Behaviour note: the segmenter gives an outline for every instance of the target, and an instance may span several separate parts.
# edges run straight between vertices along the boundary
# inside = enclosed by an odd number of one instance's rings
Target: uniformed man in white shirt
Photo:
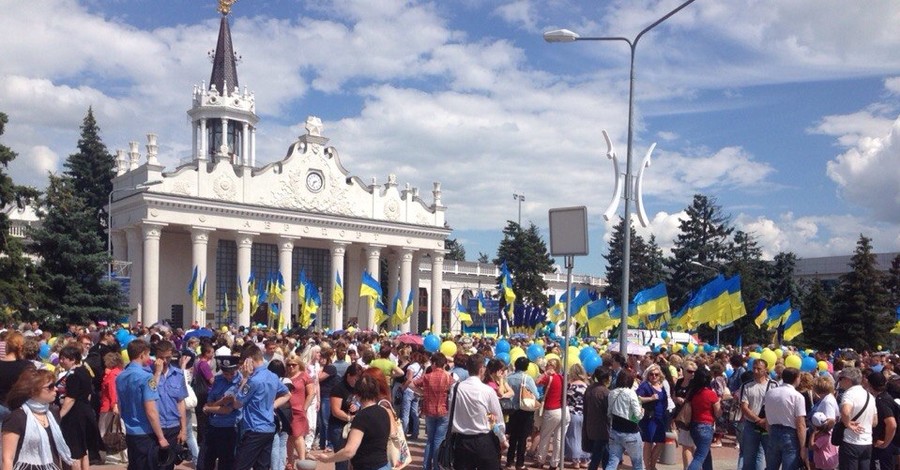
[[[508,447],[505,437],[505,429],[501,407],[496,392],[482,381],[485,368],[484,355],[475,354],[470,357],[468,366],[469,378],[460,382],[448,396],[448,410],[453,406],[454,412],[451,418],[451,431],[456,434],[454,452],[454,469],[459,470],[499,470],[501,451]]]

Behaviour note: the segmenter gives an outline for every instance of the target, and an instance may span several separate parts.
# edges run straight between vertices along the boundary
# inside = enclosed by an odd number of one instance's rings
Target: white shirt
[[[840,411],[836,399],[833,394],[828,394],[814,407],[813,412],[821,412],[829,419],[840,420]]]
[[[457,395],[453,416],[451,418],[452,430],[461,434],[470,435],[484,434],[491,432],[491,425],[487,415],[492,414],[499,424],[503,425],[503,416],[499,401],[495,391],[489,386],[485,384],[477,377],[470,377],[458,383],[457,394],[454,394],[452,388],[448,396],[448,411],[453,404],[454,397]]]
[[[866,405],[865,411],[855,420],[862,428],[862,433],[857,433],[848,427],[845,432],[843,442],[855,445],[872,445],[872,424],[877,414],[875,399],[861,385],[854,385],[844,393],[841,403],[841,409],[847,404],[851,404],[852,408],[849,417],[852,420],[862,410],[864,405]],[[868,396],[868,405],[865,404]]]
[[[764,405],[766,409],[766,419],[770,425],[780,425],[797,429],[797,424],[796,417],[806,417],[805,400],[801,394],[790,384],[786,384],[781,386],[770,389],[766,394],[764,400]]]

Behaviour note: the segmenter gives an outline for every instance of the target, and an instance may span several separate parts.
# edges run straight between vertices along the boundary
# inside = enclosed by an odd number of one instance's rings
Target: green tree
[[[727,259],[729,247],[729,239],[734,229],[730,223],[730,216],[724,213],[714,198],[698,194],[693,197],[692,204],[686,208],[687,218],[680,221],[680,232],[675,239],[671,257],[667,262],[669,273],[668,291],[673,310],[677,310],[689,299],[690,293],[697,289],[713,275],[709,268],[719,269]]]
[[[447,250],[447,254],[445,256],[445,261],[466,261],[466,254],[465,247],[455,239],[447,239],[445,243],[445,249]]]
[[[799,290],[794,276],[797,260],[796,254],[789,252],[779,252],[774,258],[769,276],[770,282],[769,286],[770,298],[770,303],[779,303],[787,299],[791,300],[792,304],[797,302],[799,298]]]
[[[631,248],[629,278],[629,291],[631,298],[639,291],[653,286],[664,280],[664,259],[661,251],[653,235],[648,243],[636,231],[633,225],[629,223],[631,233],[630,244]],[[606,277],[608,285],[604,290],[604,296],[621,304],[623,262],[622,258],[624,242],[624,219],[620,218],[618,223],[614,226],[607,253],[603,255],[607,262]]]
[[[874,351],[876,346],[885,344],[889,338],[889,332],[895,322],[892,308],[888,306],[889,298],[888,292],[884,287],[883,280],[884,274],[877,269],[877,262],[871,246],[871,239],[860,235],[855,252],[849,264],[851,271],[841,276],[834,297],[834,315],[833,330],[840,333],[840,341],[833,345],[851,347],[859,351],[869,350]]]
[[[89,320],[114,320],[127,311],[122,305],[120,291],[117,285],[104,280],[108,259],[104,239],[95,231],[96,211],[77,195],[73,180],[65,176],[61,177],[51,175],[48,188],[41,202],[43,212],[42,224],[31,232],[33,243],[28,248],[42,259],[39,271],[42,295],[37,312],[50,322],[59,325],[67,323],[83,323]]]
[[[895,308],[900,308],[900,254],[899,254],[893,258],[887,275],[885,278],[885,287],[889,294],[889,305]]]
[[[33,267],[28,258],[23,255],[23,246],[20,240],[10,235],[10,220],[5,210],[14,207],[22,208],[38,195],[35,189],[15,184],[13,180],[6,172],[9,164],[17,157],[17,153],[0,143],[0,210],[0,260],[0,320],[27,319],[30,308],[34,301],[34,290],[30,286],[33,271]],[[5,113],[0,112],[0,137],[4,134],[8,118]]]
[[[725,272],[728,276],[741,275],[741,293],[748,315],[737,320],[734,328],[722,332],[722,342],[735,342],[739,334],[743,336],[743,340],[745,343],[766,341],[766,332],[755,325],[753,321],[753,311],[759,299],[768,297],[768,264],[762,260],[762,251],[756,239],[752,234],[741,231],[735,231],[726,256]]]
[[[833,310],[830,294],[825,288],[822,282],[816,279],[800,282],[800,303],[801,319],[804,331],[802,335],[795,338],[792,342],[801,346],[807,346],[817,349],[829,350],[842,342],[840,338],[843,334],[832,325],[834,319]]]
[[[542,306],[547,304],[547,297],[544,292],[547,288],[547,284],[542,275],[553,271],[553,260],[550,256],[545,242],[541,236],[536,225],[532,222],[527,230],[523,230],[517,222],[509,221],[503,231],[504,237],[498,248],[497,257],[493,260],[494,264],[499,266],[505,261],[513,276],[513,289],[517,296],[517,301]]]
[[[479,256],[478,257],[477,262],[483,264],[487,264],[491,262],[488,254],[483,252],[479,252]]]
[[[81,135],[78,142],[78,152],[70,155],[64,164],[65,169],[65,175],[71,178],[74,191],[85,201],[86,208],[93,212],[94,231],[104,237],[106,233],[108,196],[112,190],[112,179],[115,175],[115,159],[108,151],[100,136],[100,129],[90,107],[81,127]]]

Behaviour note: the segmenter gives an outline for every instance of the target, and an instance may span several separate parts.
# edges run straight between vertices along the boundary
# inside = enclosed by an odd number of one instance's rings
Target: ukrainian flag
[[[201,311],[206,311],[206,301],[207,293],[206,289],[207,283],[207,279],[205,276],[199,291],[198,296],[196,300],[198,307]]]
[[[461,324],[465,324],[467,326],[471,326],[473,322],[471,315],[467,312],[464,306],[461,302],[457,301],[457,312],[459,320]]]
[[[767,323],[768,329],[778,328],[781,325],[787,320],[790,315],[792,310],[789,298],[781,303],[768,308],[767,319]]]
[[[238,313],[242,312],[244,307],[244,302],[241,282],[239,277],[237,281],[236,309]]]
[[[792,310],[784,324],[784,330],[783,337],[785,341],[790,341],[797,336],[803,333],[802,321],[801,321],[799,308],[795,310]]]
[[[250,312],[251,316],[255,313],[258,308],[259,304],[259,294],[257,289],[257,285],[254,274],[251,273],[248,280],[248,293],[250,304]]]
[[[515,302],[516,296],[513,291],[511,275],[510,271],[509,271],[505,261],[501,264],[501,291],[506,302],[507,308],[511,309]]]
[[[664,283],[660,283],[655,286],[641,291],[636,294],[633,301],[636,306],[637,312],[639,317],[647,317],[668,312],[670,309],[666,286]]]
[[[332,299],[335,306],[339,308],[343,305],[344,299],[344,292],[340,275],[340,272],[336,272],[335,275],[336,276],[333,291]]]
[[[405,321],[408,321],[411,317],[413,313],[414,309],[414,291],[410,290],[407,302],[405,309]]]
[[[387,308],[379,296],[375,301],[375,327],[381,324],[388,319]],[[376,327],[372,329],[377,329]]]
[[[605,298],[601,298],[588,304],[586,308],[587,314],[587,322],[589,334],[592,336],[598,336],[604,331],[606,331],[606,327],[611,319],[609,313],[610,302]]]
[[[400,298],[399,291],[398,291],[392,300],[392,305],[393,309],[391,316],[391,321],[394,326],[397,326],[404,323],[404,311],[403,304]]]
[[[746,315],[746,310],[742,299],[741,288],[741,279],[740,275],[736,275],[730,278],[725,281],[728,296],[727,305],[723,306],[719,321],[719,325],[727,325]]]
[[[690,316],[691,323],[697,325],[705,323],[716,323],[719,310],[723,302],[721,298],[724,296],[727,297],[727,291],[725,284],[724,276],[720,274],[702,287],[692,296],[688,303],[688,309],[686,314]]]
[[[479,290],[476,297],[476,313],[479,315],[484,315],[486,312],[485,303],[485,299],[483,291]]]
[[[362,280],[360,287],[360,297],[369,297],[370,301],[381,298],[383,294],[381,286],[368,271],[363,271]]]
[[[198,280],[198,268],[196,265],[193,270],[192,276],[190,280],[187,288],[187,292],[191,298],[192,302],[196,303],[199,298],[199,292],[200,286]]]
[[[767,319],[768,315],[767,308],[767,303],[766,299],[760,299],[758,302],[754,312],[754,322],[758,328],[762,328]]]
[[[587,289],[580,291],[572,302],[571,308],[570,312],[575,321],[582,324],[586,324],[588,322],[587,307],[591,302],[590,295]]]

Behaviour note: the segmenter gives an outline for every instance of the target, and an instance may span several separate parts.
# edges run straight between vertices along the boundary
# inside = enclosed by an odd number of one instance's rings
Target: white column
[[[229,134],[228,125],[228,119],[223,117],[221,120],[222,130],[222,144],[227,150],[223,153],[227,156],[229,150],[235,150],[228,147],[228,132]],[[221,149],[214,149],[217,155]]]
[[[385,247],[381,245],[369,245],[366,247],[367,265],[367,269],[370,275],[377,281],[379,281],[380,263],[380,250]],[[366,304],[366,315],[365,322],[360,321],[360,328],[375,328],[375,307],[368,302]]]
[[[242,144],[241,153],[240,157],[242,166],[247,166],[249,163],[248,148],[249,150],[249,123],[243,121],[242,126]]]
[[[256,129],[254,126],[251,130],[251,137],[250,144],[251,142],[250,151],[250,165],[255,168],[256,134]]]
[[[143,238],[143,281],[142,292],[143,302],[142,323],[147,326],[155,324],[159,321],[159,287],[160,245],[161,229],[165,225],[145,222],[141,226]]]
[[[213,229],[204,227],[191,227],[190,231],[192,243],[192,266],[190,275],[192,275],[194,266],[197,268],[197,274],[198,289],[202,288],[204,281],[207,280],[208,274],[207,258],[209,234]],[[206,324],[206,312],[209,308],[208,304],[205,309],[201,310],[197,304],[192,299],[188,299],[191,306],[192,320],[196,322],[202,326]],[[207,289],[215,289],[207,283]],[[211,297],[207,295],[207,298]]]
[[[142,290],[143,282],[143,251],[142,232],[139,226],[126,228],[127,250],[128,261],[131,263],[130,270],[129,305],[131,310],[131,317],[130,322],[133,325],[142,318],[143,302],[142,303],[143,294]]]
[[[254,238],[257,233],[242,232],[238,232],[236,240],[237,248],[237,272],[240,283],[241,297],[243,300],[243,308],[238,316],[238,324],[244,326],[250,326],[250,301],[248,287],[248,283],[251,267],[251,252]]]
[[[410,327],[412,331],[421,332],[429,329],[430,326],[419,321],[419,313],[421,308],[419,295],[420,287],[420,265],[422,261],[422,255],[419,251],[413,254],[411,272],[411,288],[414,292],[414,313],[411,322]]]
[[[434,334],[441,334],[442,324],[442,275],[444,256],[444,250],[436,250],[432,252],[432,267],[430,297],[429,324]]]
[[[395,295],[397,295],[399,287],[399,281],[400,261],[399,257],[392,253],[390,256],[386,256],[388,267],[388,272],[386,281],[387,289],[387,296],[385,303],[388,308],[388,314],[391,318],[391,328],[395,329],[401,325],[394,324],[393,316],[395,307],[394,303]]]
[[[401,301],[406,309],[412,287],[411,284],[411,275],[412,263],[414,255],[414,250],[406,248],[400,250],[400,257],[399,289]],[[402,332],[409,332],[412,316],[416,316],[416,312],[413,308],[413,314],[401,327]],[[412,297],[415,298],[415,292]]]
[[[207,125],[205,117],[200,120],[200,151],[197,159],[206,160],[208,157],[208,147],[209,143],[208,140]]]
[[[349,297],[354,294],[349,288],[348,282],[345,276],[344,266],[344,262],[347,244],[343,242],[333,242],[331,248],[331,265],[332,269],[331,280],[331,297],[334,291],[334,285],[338,276],[341,278],[342,284],[344,291],[344,302],[340,305],[334,305],[334,300],[332,297],[332,309],[331,326],[332,331],[338,330],[344,328],[344,319],[343,315],[345,306]],[[355,294],[358,297],[358,288]]]
[[[199,122],[192,122],[192,153],[193,159],[198,159],[198,140]]]
[[[278,236],[278,252],[279,270],[284,279],[286,290],[283,294],[283,299],[280,306],[282,312],[286,312],[289,318],[288,329],[292,326],[295,317],[292,311],[293,288],[292,279],[292,255],[294,247],[294,239],[289,237]]]

